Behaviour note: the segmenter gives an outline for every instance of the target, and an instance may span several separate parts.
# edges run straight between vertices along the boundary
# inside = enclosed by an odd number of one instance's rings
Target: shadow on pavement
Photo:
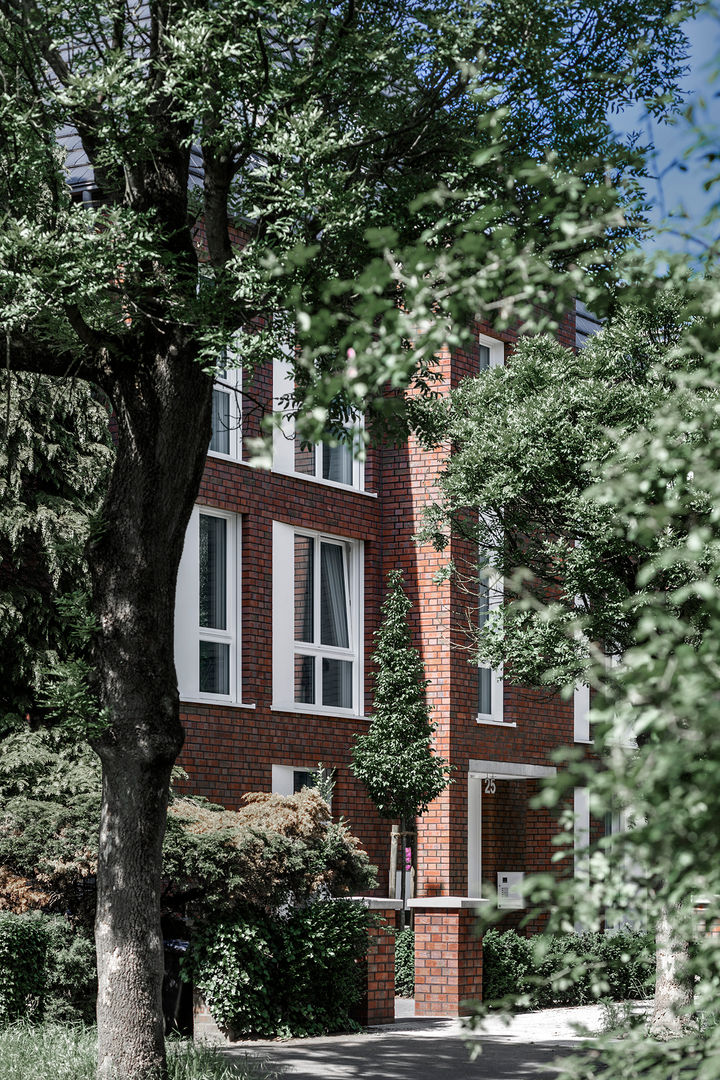
[[[470,1060],[468,1045],[458,1036],[429,1036],[413,1037],[406,1034],[401,1037],[385,1036],[318,1041],[314,1044],[265,1045],[252,1050],[245,1046],[229,1047],[223,1051],[229,1058],[258,1058],[287,1080],[404,1080],[516,1080],[552,1080],[557,1074],[553,1061],[577,1049],[577,1045],[556,1042],[527,1044],[482,1039],[482,1054],[474,1061]]]

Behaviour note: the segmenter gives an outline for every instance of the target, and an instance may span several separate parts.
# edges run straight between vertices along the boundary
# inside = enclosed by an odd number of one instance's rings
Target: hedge
[[[604,932],[523,937],[511,929],[503,933],[490,929],[483,937],[483,1000],[487,1002],[522,995],[524,1006],[532,1008],[583,1004],[603,998],[618,1001],[647,997],[652,993],[654,984],[654,939],[652,934],[625,929]]]
[[[414,997],[415,974],[414,961],[414,932],[411,927],[407,927],[396,933],[395,942],[395,994],[402,997]]]
[[[34,912],[22,914],[0,911],[0,1024],[20,1019],[80,1020],[91,1022],[95,1009],[96,981],[95,949],[91,938],[63,917]]]
[[[219,1026],[239,1036],[306,1036],[359,1028],[350,1013],[362,998],[364,986],[364,960],[367,953],[369,914],[365,908],[346,900],[314,902],[286,913],[283,917],[272,917],[258,909],[246,909],[243,915],[202,928],[194,938],[188,958],[183,963],[182,970],[200,992]]]

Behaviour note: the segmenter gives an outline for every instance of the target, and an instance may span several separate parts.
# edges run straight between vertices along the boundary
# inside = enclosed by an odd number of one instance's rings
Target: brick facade
[[[273,764],[311,770],[320,762],[337,770],[332,813],[345,818],[380,869],[379,895],[387,895],[390,826],[381,821],[349,770],[353,734],[367,729],[366,718],[272,708],[273,521],[364,543],[364,657],[365,717],[371,710],[371,655],[387,571],[401,567],[412,606],[413,633],[424,660],[439,752],[454,766],[453,782],[419,822],[417,896],[469,896],[469,791],[471,762],[507,762],[515,768],[547,767],[552,749],[573,743],[573,705],[546,691],[504,687],[504,724],[477,722],[477,669],[469,662],[465,626],[475,616],[468,596],[455,583],[438,585],[434,576],[449,557],[468,562],[474,553],[454,539],[448,552],[438,553],[413,543],[425,507],[432,502],[449,447],[425,450],[412,437],[405,446],[368,452],[364,492],[323,483],[310,477],[252,470],[245,464],[209,456],[198,502],[240,515],[242,524],[241,598],[242,704],[183,703],[186,741],[180,763],[188,774],[186,789],[235,808],[246,791],[271,791]],[[497,779],[493,794],[482,792],[479,821],[483,889],[495,886],[497,871],[551,871],[553,819],[548,811],[529,808],[538,780],[529,775]],[[458,1009],[461,999],[481,992],[481,948],[470,932],[472,913],[417,914],[419,981],[427,1004],[435,993],[439,1010]],[[479,354],[472,351],[442,355],[443,391],[480,369]],[[272,397],[272,373],[265,371],[256,375],[244,409],[248,430],[256,429],[260,403]],[[574,346],[576,318],[570,313],[558,333],[563,344]],[[502,339],[507,359],[517,336],[511,331],[498,335],[480,323],[477,332]],[[518,924],[519,912],[508,912],[501,926]],[[423,960],[423,940],[430,950]]]

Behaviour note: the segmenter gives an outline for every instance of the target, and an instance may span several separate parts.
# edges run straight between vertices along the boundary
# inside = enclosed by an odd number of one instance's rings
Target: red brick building
[[[337,770],[332,813],[345,817],[381,870],[379,895],[388,895],[389,825],[380,821],[349,768],[353,734],[365,730],[371,706],[371,655],[387,571],[402,567],[412,608],[414,637],[424,660],[439,752],[455,767],[453,783],[419,822],[417,895],[418,925],[418,1009],[427,1012],[454,1012],[478,987],[481,965],[477,943],[468,930],[473,906],[465,899],[488,896],[488,885],[504,894],[507,926],[520,921],[514,875],[550,869],[555,825],[548,811],[529,808],[539,780],[555,770],[548,756],[558,746],[588,741],[583,693],[577,693],[575,706],[548,692],[503,686],[501,673],[478,668],[467,659],[468,597],[454,584],[436,585],[434,575],[447,558],[472,558],[458,540],[442,555],[412,542],[424,508],[431,500],[449,448],[424,451],[412,438],[406,446],[369,452],[366,463],[355,462],[346,447],[306,449],[294,440],[291,421],[276,433],[272,471],[253,470],[243,459],[240,419],[244,414],[246,435],[256,422],[251,402],[275,400],[288,389],[286,364],[277,363],[274,372],[262,371],[244,391],[230,371],[215,390],[213,438],[181,565],[176,623],[176,655],[187,741],[181,759],[192,791],[235,808],[246,791],[293,792],[320,762]],[[478,324],[473,351],[442,356],[446,390],[462,378],[505,361],[516,337]],[[498,599],[499,583],[487,582],[470,617],[477,618]],[[576,316],[573,311],[561,326],[561,341],[576,345]],[[577,792],[579,830],[588,828],[586,794]]]

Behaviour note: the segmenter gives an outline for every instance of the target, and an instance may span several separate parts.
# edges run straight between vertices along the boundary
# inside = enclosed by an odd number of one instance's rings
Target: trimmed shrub
[[[510,995],[516,995],[526,990],[525,978],[531,970],[532,956],[530,941],[511,930],[504,933],[492,929],[485,933],[482,940],[483,952],[483,997],[485,1001],[502,999]]]
[[[49,1021],[80,1021],[90,1024],[95,1022],[97,987],[97,975],[95,945],[92,935],[84,927],[75,925],[63,916],[45,916],[48,935],[44,995],[45,1001],[44,1018]]]
[[[368,912],[361,906],[348,901],[312,902],[305,907],[291,910],[285,917],[272,917],[259,910],[247,910],[242,917],[220,922],[201,931],[193,941],[189,958],[183,964],[184,973],[191,976],[219,1025],[237,1036],[304,1036],[342,1030],[355,1030],[358,1025],[350,1018],[350,1011],[360,1001],[363,990],[363,964],[367,951]]]
[[[44,1003],[45,969],[48,940],[47,920],[35,913],[17,915],[7,912],[0,912],[0,1021],[5,1023],[26,1017],[42,1017]]]
[[[540,935],[527,939],[511,929],[503,933],[492,929],[483,936],[483,999],[488,1002],[518,995],[526,995],[525,1003],[530,1008],[585,1004],[603,998],[618,1001],[645,997],[652,993],[654,982],[654,940],[652,934],[625,929],[615,931],[560,935]]]
[[[415,988],[414,945],[414,931],[411,927],[407,927],[396,933],[395,942],[395,994],[402,997],[413,997]]]
[[[0,1023],[19,1019],[92,1022],[95,1014],[96,980],[95,945],[87,932],[75,926],[62,916],[51,916],[38,912],[20,914],[0,911]]]

